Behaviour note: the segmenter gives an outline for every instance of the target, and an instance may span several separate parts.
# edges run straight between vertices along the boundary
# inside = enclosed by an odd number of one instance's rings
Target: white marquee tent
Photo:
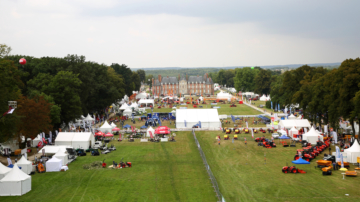
[[[70,145],[65,145],[67,146],[62,145],[58,146],[48,145],[44,146],[38,153],[42,153],[43,150],[45,150],[45,153],[50,154],[54,154],[58,152],[60,150],[64,152],[66,151],[66,148],[72,148],[72,146]]]
[[[116,127],[116,123],[115,125],[113,121],[110,125],[111,125],[112,129]]]
[[[86,149],[84,150],[88,149],[91,144],[91,139],[92,133],[90,132],[74,132],[74,135],[72,140],[72,144],[71,144],[73,148],[78,149],[76,148]]]
[[[73,132],[59,132],[55,140],[55,146],[61,146],[59,145],[67,146],[71,146],[72,144],[72,140],[75,135],[75,133]],[[47,152],[46,149],[45,152]]]
[[[136,95],[136,99],[146,99],[148,95],[146,94],[148,93],[140,93]]]
[[[60,150],[53,156],[55,157],[62,160],[62,164],[64,165],[68,164],[68,154],[64,153],[66,152],[62,150]]]
[[[270,95],[267,96],[267,97],[268,102],[269,101],[271,100]]]
[[[291,120],[287,119],[289,120],[280,120],[279,125],[281,128],[290,129],[293,127],[300,128],[304,127],[308,127],[310,128],[311,126],[308,120],[306,119],[292,119],[294,120],[290,119]]]
[[[177,109],[176,112],[176,127],[179,128],[191,128],[200,121],[201,123],[201,128],[215,128],[217,129],[221,127],[221,123],[219,117],[217,109]],[[185,120],[186,122],[186,127],[185,124]]]
[[[91,114],[88,114],[86,118],[85,117],[84,121],[93,121],[96,120],[89,115]]]
[[[111,132],[112,128],[106,120],[105,122],[99,129],[100,131],[104,133]]]
[[[134,108],[134,110],[138,110],[138,105],[135,101],[134,103],[132,103],[130,107],[131,109]]]
[[[24,173],[29,174],[32,172],[32,162],[28,161],[23,155],[17,163],[18,166],[22,168],[21,169]]]
[[[228,93],[221,92],[217,94],[217,99],[231,99],[232,97],[233,96]]]
[[[32,142],[32,147],[36,147],[41,140],[42,142],[42,139],[40,135],[39,135],[33,139]]]
[[[150,105],[154,106],[154,99],[141,99],[137,102],[141,105],[145,105],[146,107],[150,107]]]
[[[9,172],[12,170],[12,169],[6,166],[1,163],[0,164],[0,180]]]
[[[0,180],[0,196],[15,196],[15,195],[19,196],[25,194],[30,191],[31,191],[31,176],[27,175],[27,174],[20,170],[17,164],[15,164],[11,171],[6,174],[5,177]]]
[[[151,132],[154,137],[155,131],[151,126],[147,129],[146,133],[146,137],[150,137],[150,135],[149,130]]]
[[[296,117],[292,114],[287,118],[290,119],[296,119]]]
[[[317,140],[318,142],[318,140],[320,136],[320,141],[323,141],[323,136],[316,132],[314,128],[312,126],[308,133],[303,134],[303,140],[305,140],[310,143],[312,144],[316,144]]]
[[[61,159],[55,158],[57,157],[52,157],[51,159],[46,162],[46,172],[58,172],[60,171],[63,164]]]
[[[345,153],[347,153],[347,161],[350,163],[357,163],[357,157],[360,157],[360,146],[358,141],[356,139],[353,144],[350,148],[344,150]]]

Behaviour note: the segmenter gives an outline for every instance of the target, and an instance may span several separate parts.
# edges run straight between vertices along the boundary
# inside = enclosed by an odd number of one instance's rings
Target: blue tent
[[[290,139],[290,137],[283,135],[278,138],[280,139]]]
[[[11,164],[8,166],[6,167],[12,168],[13,168],[13,166],[15,165]],[[18,166],[20,170],[22,168]]]
[[[131,126],[127,124],[124,126],[122,127],[124,128],[131,128]]]
[[[148,127],[144,125],[145,126],[141,126],[140,129],[146,129]]]
[[[292,163],[297,164],[309,164],[311,163],[301,158],[297,159],[299,160],[292,161]]]

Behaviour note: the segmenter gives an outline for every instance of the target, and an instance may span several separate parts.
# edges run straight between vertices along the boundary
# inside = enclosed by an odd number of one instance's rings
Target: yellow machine
[[[238,135],[234,135],[234,139],[237,140],[238,139]]]
[[[228,140],[229,139],[229,135],[224,135],[224,140]]]

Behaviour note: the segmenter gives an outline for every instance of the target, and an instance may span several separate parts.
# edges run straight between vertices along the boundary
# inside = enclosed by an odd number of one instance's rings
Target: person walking
[[[220,138],[218,138],[218,144],[220,147]]]
[[[247,145],[247,142],[246,137],[244,137],[245,145]]]

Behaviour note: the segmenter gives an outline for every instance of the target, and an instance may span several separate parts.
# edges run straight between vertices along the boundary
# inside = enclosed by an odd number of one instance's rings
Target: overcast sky
[[[0,0],[0,42],[12,47],[12,54],[28,55],[38,57],[48,56],[63,57],[69,54],[85,55],[87,60],[108,64],[115,63],[125,64],[132,68],[161,67],[207,67],[271,65],[321,63],[341,62],[348,58],[360,57],[360,1],[356,0],[246,0],[142,0]]]

